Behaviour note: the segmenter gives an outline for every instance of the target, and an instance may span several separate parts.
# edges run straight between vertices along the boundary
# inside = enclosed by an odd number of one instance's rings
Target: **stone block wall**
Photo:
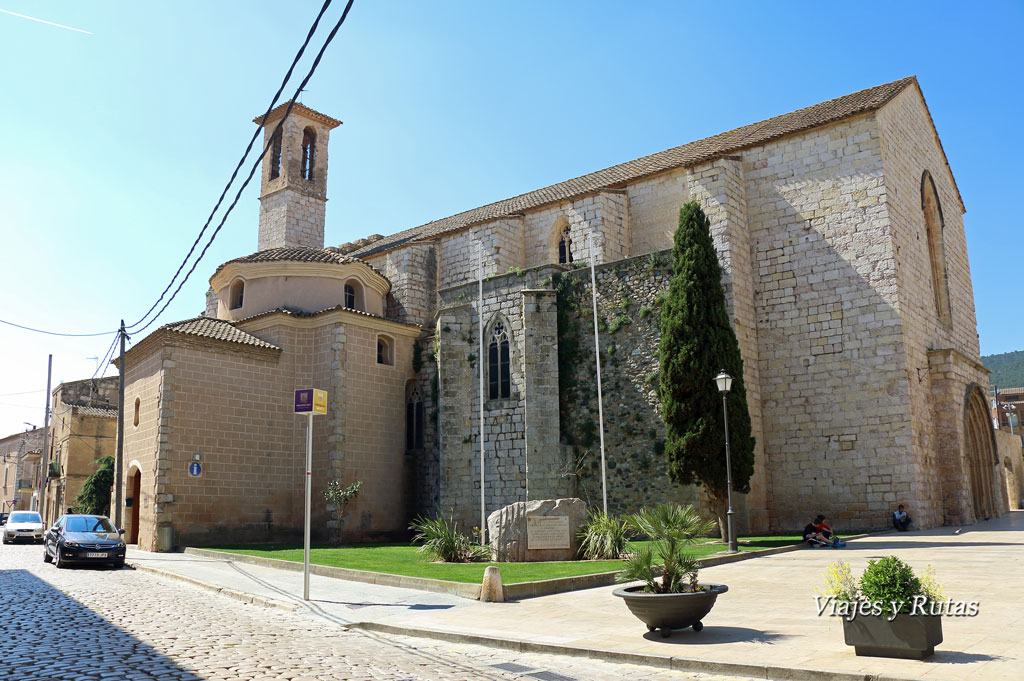
[[[609,513],[627,513],[658,502],[698,503],[696,487],[681,487],[667,479],[664,451],[665,429],[658,396],[660,295],[667,290],[671,276],[670,251],[599,265],[595,270],[597,282],[605,429],[605,447]],[[590,271],[588,267],[559,273],[560,339],[563,350],[559,370],[565,390],[561,407],[561,440],[566,445],[577,487],[576,493],[593,508],[602,508],[602,493],[594,336]]]
[[[453,514],[464,530],[480,526],[480,441],[479,408],[480,382],[479,313],[477,309],[477,284],[470,283],[441,290],[438,341],[439,352],[440,466],[440,509],[446,516]],[[511,396],[506,399],[485,399],[485,507],[488,514],[510,503],[527,500],[527,403],[531,385],[526,376],[527,367],[547,361],[539,357],[527,357],[527,330],[524,326],[524,299],[533,318],[550,318],[550,310],[543,290],[550,290],[552,267],[532,269],[493,277],[484,282],[484,329],[489,329],[498,317],[510,332]],[[539,398],[531,403],[530,413],[546,419],[557,412],[557,398],[547,405]],[[548,489],[559,496],[568,496],[569,479],[548,480]],[[529,461],[530,468],[538,471],[562,469],[560,462]],[[551,335],[543,324],[529,337],[530,348]],[[558,448],[536,442],[543,456],[561,455]],[[550,395],[550,387],[534,381],[535,395]],[[538,434],[550,430],[550,424],[537,423]],[[546,353],[557,353],[557,348],[547,348]]]
[[[140,498],[132,500],[139,508],[138,547],[144,550],[155,551],[157,538],[156,501],[157,490],[163,493],[166,485],[169,463],[162,462],[161,451],[168,446],[169,428],[166,423],[165,412],[171,409],[171,395],[165,386],[164,351],[158,348],[144,356],[131,358],[127,365],[125,403],[134,406],[136,398],[140,403],[138,427],[134,425],[134,419],[125,423],[123,460],[124,464],[124,490],[129,489],[127,484],[136,469],[141,472]],[[132,537],[131,513],[123,515],[127,537]]]
[[[558,245],[565,227],[569,226],[572,257],[575,262],[589,262],[591,247],[588,240],[593,236],[594,246],[598,253],[598,263],[621,259],[629,254],[630,207],[627,193],[619,190],[607,190],[572,201],[567,201],[529,212],[523,217],[524,241],[524,266],[535,267],[558,262]]]
[[[894,501],[911,493],[893,482],[915,479],[920,463],[906,456],[912,437],[904,347],[895,281],[896,253],[892,247],[877,123],[873,115],[864,115],[743,151],[742,161],[754,280],[764,438],[770,484],[771,529],[798,530],[814,512],[826,513],[840,531],[852,528],[884,526]]]
[[[260,197],[261,202],[257,250],[264,250],[273,248],[301,246],[321,249],[324,245],[325,199],[311,195],[299,189],[291,187],[284,187],[278,190]]]
[[[411,244],[405,247],[389,251],[376,257],[368,258],[364,260],[383,274],[390,281],[391,286],[386,305],[385,316],[391,320],[430,327],[434,324],[436,312],[437,263],[437,246],[433,244]]]

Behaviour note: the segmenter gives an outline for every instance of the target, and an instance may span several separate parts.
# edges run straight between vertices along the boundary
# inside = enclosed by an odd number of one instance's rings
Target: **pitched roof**
[[[220,265],[214,273],[214,276],[227,265],[233,263],[251,263],[281,261],[340,264],[361,264],[368,267],[381,277],[387,279],[379,270],[357,258],[343,253],[340,249],[333,247],[320,248],[306,247],[280,247],[260,251],[228,261]]]
[[[335,311],[343,311],[358,315],[387,321],[398,324],[403,324],[409,326],[419,327],[421,325],[404,322],[400,322],[388,319],[383,316],[344,306],[345,305],[336,305],[331,307],[321,309],[316,311],[310,312],[284,307],[279,307],[244,318],[238,320],[234,323],[239,324],[274,314],[282,314],[297,318],[308,318]]]
[[[107,408],[92,406],[84,406],[76,404],[69,404],[68,406],[74,407],[78,412],[79,415],[107,418],[116,418],[118,414],[118,409],[115,407]]]
[[[289,116],[297,114],[318,122],[332,129],[342,124],[342,122],[310,108],[298,102],[294,102],[291,112]],[[287,100],[272,110],[267,114],[266,125],[270,125],[283,116],[289,102]],[[262,113],[253,119],[253,122],[260,126],[263,117]]]
[[[157,331],[166,331],[174,333],[235,343],[261,348],[280,350],[278,346],[271,344],[235,327],[232,322],[209,317],[197,317],[191,319],[175,322],[163,326]]]
[[[465,227],[552,203],[570,199],[605,188],[616,188],[641,178],[675,168],[692,166],[746,148],[759,145],[778,138],[835,122],[856,115],[879,109],[917,80],[911,76],[899,80],[860,91],[660,152],[444,218],[385,237],[354,251],[352,255],[367,256],[396,247],[417,239],[433,237]]]

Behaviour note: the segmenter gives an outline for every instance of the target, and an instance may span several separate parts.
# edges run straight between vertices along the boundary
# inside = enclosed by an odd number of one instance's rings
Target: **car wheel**
[[[50,563],[52,560],[52,558],[47,550],[45,545],[44,544],[43,562],[46,563]]]
[[[7,544],[9,543],[7,537],[6,533],[5,533],[2,538],[2,542],[3,544]]]
[[[59,569],[67,568],[67,564],[63,561],[61,557],[61,553],[59,545],[55,547],[53,562],[54,566]]]
[[[112,563],[113,569],[117,570],[121,569],[125,566],[125,562],[123,558]]]

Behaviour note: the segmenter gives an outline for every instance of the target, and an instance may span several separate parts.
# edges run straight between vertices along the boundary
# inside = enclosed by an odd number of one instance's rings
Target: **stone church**
[[[362,492],[346,513],[342,529],[347,540],[371,540],[402,536],[415,513],[442,512],[468,529],[480,524],[481,424],[486,512],[520,500],[580,496],[598,506],[601,499],[589,262],[596,263],[610,510],[624,512],[661,499],[701,503],[699,491],[670,484],[664,473],[664,429],[657,400],[658,310],[671,273],[669,255],[680,206],[696,199],[710,217],[730,313],[741,349],[757,453],[750,493],[737,504],[741,531],[797,530],[812,513],[825,512],[839,529],[882,527],[897,502],[907,505],[919,526],[969,523],[1007,511],[1006,475],[987,409],[988,374],[981,364],[960,194],[916,78],[911,76],[392,234],[328,248],[324,244],[329,135],[341,122],[296,103],[276,136],[284,105],[267,119],[257,251],[217,267],[203,316],[165,325],[134,345],[126,355],[125,515],[128,535],[144,548],[298,539],[302,528],[305,419],[292,414],[292,390],[313,387],[328,391],[328,414],[314,421],[314,535],[324,539],[339,522],[318,491],[330,480],[363,481]]]

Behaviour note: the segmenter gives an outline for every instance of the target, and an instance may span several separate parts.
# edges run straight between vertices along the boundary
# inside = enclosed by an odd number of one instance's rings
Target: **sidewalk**
[[[667,639],[649,633],[612,594],[614,587],[603,587],[501,604],[474,602],[446,595],[313,577],[310,585],[314,603],[299,606],[336,622],[374,630],[489,644],[508,648],[599,657],[687,670],[783,679],[812,678],[849,679],[871,677],[959,681],[1020,681],[1024,674],[1024,512],[1017,511],[1004,518],[966,527],[956,536],[951,528],[876,536],[851,542],[845,550],[804,550],[703,569],[702,581],[730,586],[706,619],[703,632],[679,631]],[[836,618],[818,617],[814,597],[823,589],[825,568],[836,559],[847,560],[858,575],[870,559],[895,553],[919,571],[932,564],[948,598],[982,603],[977,617],[943,617],[943,641],[928,661],[857,657],[843,642],[842,624]],[[128,562],[151,566],[259,597],[301,604],[302,574],[177,554],[153,554],[131,551]]]

